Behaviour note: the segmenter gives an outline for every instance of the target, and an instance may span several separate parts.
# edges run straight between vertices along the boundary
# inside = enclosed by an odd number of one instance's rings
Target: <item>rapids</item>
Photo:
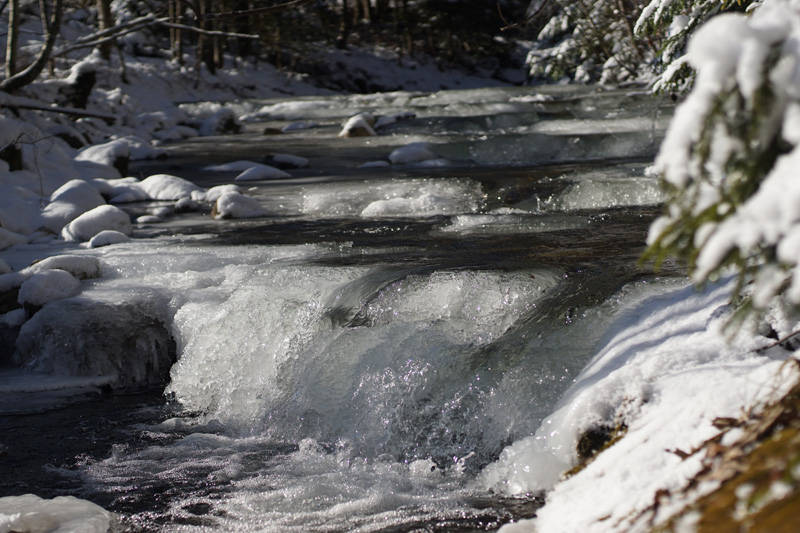
[[[62,249],[99,256],[104,276],[88,283],[78,297],[88,312],[122,304],[168,329],[177,358],[165,390],[126,396],[109,395],[104,383],[45,363],[60,360],[62,347],[79,337],[86,365],[107,357],[102,340],[138,323],[108,315],[102,328],[83,328],[86,318],[67,305],[52,307],[48,342],[40,342],[38,330],[23,330],[17,342],[38,347],[37,359],[50,373],[30,374],[12,368],[0,374],[1,429],[18,436],[6,446],[0,485],[4,494],[77,495],[122,516],[119,528],[135,531],[485,531],[534,513],[540,502],[538,493],[507,499],[483,483],[481,473],[508,445],[535,433],[611,329],[636,318],[629,313],[638,303],[683,285],[681,274],[668,265],[659,278],[637,265],[649,224],[660,210],[661,193],[655,179],[645,176],[672,110],[645,92],[584,87],[547,87],[282,99],[226,104],[248,120],[243,134],[171,143],[169,160],[138,162],[130,172],[144,177],[161,171],[186,178],[204,187],[230,182],[237,172],[213,170],[213,166],[240,160],[267,161],[277,153],[308,158],[308,168],[290,169],[291,179],[239,183],[271,213],[259,219],[216,221],[204,214],[178,215],[164,223],[138,226],[134,241],[94,250]],[[359,112],[416,115],[385,126],[376,137],[338,138],[343,120]],[[393,149],[422,142],[436,157],[416,163],[388,164]],[[123,206],[135,216],[163,206],[156,203]],[[37,450],[27,455],[14,452],[20,444]],[[285,128],[302,120],[314,128]]]

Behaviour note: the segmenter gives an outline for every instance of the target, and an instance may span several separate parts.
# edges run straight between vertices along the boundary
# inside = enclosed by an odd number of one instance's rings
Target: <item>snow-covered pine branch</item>
[[[743,283],[753,280],[750,302],[756,308],[763,308],[777,294],[785,294],[793,305],[800,304],[800,86],[800,0],[767,0],[749,17],[743,14],[720,14],[704,24],[689,42],[687,60],[697,73],[693,88],[676,112],[654,167],[670,193],[666,213],[651,226],[647,256],[659,261],[672,253],[688,260],[696,283],[715,277],[731,264],[739,271]]]

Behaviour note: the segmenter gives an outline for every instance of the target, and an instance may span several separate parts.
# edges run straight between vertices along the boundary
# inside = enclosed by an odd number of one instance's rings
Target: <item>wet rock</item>
[[[177,359],[175,342],[168,326],[167,298],[154,291],[145,291],[121,303],[113,293],[106,299],[76,297],[49,302],[21,328],[13,358],[14,365],[37,373],[85,377],[110,376],[110,387],[113,392],[133,392],[161,387],[166,384],[171,367]]]

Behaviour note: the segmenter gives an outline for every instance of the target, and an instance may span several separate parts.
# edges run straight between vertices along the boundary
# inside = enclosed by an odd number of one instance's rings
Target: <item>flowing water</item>
[[[163,223],[139,227],[134,241],[89,252],[101,257],[103,277],[83,284],[80,313],[68,305],[52,305],[46,342],[30,332],[20,335],[54,360],[63,346],[80,341],[86,363],[109,357],[106,340],[146,326],[142,320],[117,318],[107,310],[125,307],[128,317],[150,317],[169,332],[178,361],[171,369],[166,390],[124,396],[105,393],[99,384],[61,376],[57,363],[45,377],[10,370],[0,376],[2,455],[0,494],[77,495],[122,515],[120,529],[148,531],[487,531],[513,519],[532,516],[542,501],[536,493],[508,499],[492,492],[480,474],[509,444],[534,433],[626,308],[675,284],[637,266],[645,236],[662,200],[656,179],[644,176],[669,118],[670,109],[644,92],[551,86],[541,92],[520,88],[275,100],[229,104],[241,115],[250,115],[243,134],[202,138],[169,145],[170,159],[138,163],[131,172],[143,176],[165,171],[207,187],[230,182],[236,174],[207,167],[238,160],[267,161],[276,153],[308,157],[310,166],[290,171],[291,179],[241,183],[243,192],[260,200],[271,215],[256,219],[216,221],[204,213],[179,215]],[[338,138],[342,120],[363,110],[382,115],[413,112],[415,116],[381,128],[377,137]],[[425,143],[435,157],[423,162],[385,165],[391,151],[413,143]],[[122,354],[135,367],[144,334],[136,331],[130,353]],[[160,205],[130,204],[125,208],[140,215]],[[316,127],[275,133],[301,120]]]

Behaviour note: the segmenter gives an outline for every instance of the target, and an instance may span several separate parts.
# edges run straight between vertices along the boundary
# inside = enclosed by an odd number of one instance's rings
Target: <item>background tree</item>
[[[63,11],[63,0],[55,0],[48,18],[45,0],[40,0],[39,4],[40,8],[44,34],[43,38],[44,42],[38,54],[32,63],[25,69],[15,73],[0,82],[0,91],[12,92],[30,83],[36,79],[44,69],[49,59],[57,38],[61,23]]]

